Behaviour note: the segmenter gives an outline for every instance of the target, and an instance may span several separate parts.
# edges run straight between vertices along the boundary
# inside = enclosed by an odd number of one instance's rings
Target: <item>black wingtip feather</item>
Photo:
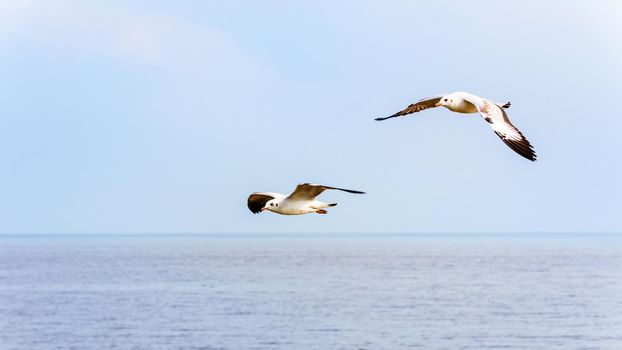
[[[518,132],[523,138],[521,141],[509,140],[505,138],[499,133],[495,131],[495,134],[510,148],[518,154],[523,157],[533,162],[537,161],[537,156],[533,148],[533,147],[527,139],[523,137],[522,133]]]
[[[325,186],[326,189],[338,190],[350,193],[357,194],[365,194],[365,192],[361,191],[347,189],[335,187]]]
[[[352,190],[340,189],[342,190],[349,193],[358,194],[366,194],[365,192],[361,191]]]

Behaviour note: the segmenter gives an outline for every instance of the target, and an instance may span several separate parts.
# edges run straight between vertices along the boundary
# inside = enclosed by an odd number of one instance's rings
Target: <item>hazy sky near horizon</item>
[[[35,1],[3,0],[0,4],[0,218],[0,233],[287,232],[619,232],[622,228],[622,116],[622,3],[618,1],[440,1],[430,2],[396,1]],[[372,119],[392,113],[421,98],[451,91],[467,91],[498,101],[512,101],[509,116],[535,146],[539,161],[531,163],[508,149],[478,115],[460,116],[441,108],[380,123]],[[320,199],[341,204],[325,215],[283,216],[266,213],[254,216],[246,207],[246,197],[253,191],[290,192],[299,182],[312,182],[367,191],[365,196],[326,191]]]

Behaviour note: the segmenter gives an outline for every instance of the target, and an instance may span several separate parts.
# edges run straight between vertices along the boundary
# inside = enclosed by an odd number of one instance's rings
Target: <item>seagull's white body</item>
[[[471,100],[482,99],[474,95],[463,92],[457,92],[457,93],[450,94],[454,97],[451,99],[451,103],[444,105],[446,108],[454,112],[462,113],[467,114],[478,113],[477,107],[472,103],[468,102],[469,98]]]
[[[283,215],[298,215],[312,213],[327,214],[325,208],[336,206],[336,203],[327,203],[314,199],[325,190],[330,189],[339,190],[351,193],[363,194],[363,192],[327,186],[304,183],[298,185],[293,193],[288,196],[279,193],[267,192],[255,192],[248,197],[248,208],[254,213],[258,213],[266,210]]]
[[[317,211],[336,205],[334,204],[330,204],[316,200],[308,201],[310,200],[293,200],[285,197],[279,200],[275,199],[274,206],[266,209],[279,214],[286,215],[298,215],[319,212]]]
[[[421,111],[427,109],[442,106],[454,112],[468,114],[479,113],[487,123],[489,123],[493,130],[501,139],[504,143],[521,156],[532,161],[536,161],[536,155],[530,143],[523,135],[510,121],[504,109],[510,106],[509,102],[503,105],[475,95],[465,92],[456,92],[451,94],[441,95],[424,99],[410,105],[406,108],[388,117],[380,118],[376,118],[376,120],[385,120],[390,118],[402,116]]]
[[[261,211],[267,210],[284,215],[298,215],[318,212],[316,211],[335,205],[333,205],[316,200],[294,199],[289,198],[288,196],[283,194],[270,192],[257,192],[252,195],[267,195],[273,197],[273,199],[269,200],[264,206]]]

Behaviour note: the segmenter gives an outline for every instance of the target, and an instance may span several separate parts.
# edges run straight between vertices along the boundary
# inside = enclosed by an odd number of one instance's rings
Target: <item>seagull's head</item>
[[[272,211],[276,211],[279,205],[279,203],[274,199],[269,201],[265,203],[265,205],[261,210],[262,212],[266,210]]]
[[[435,107],[439,107],[441,106],[448,107],[452,105],[454,100],[454,96],[451,94],[447,95],[446,95],[441,98],[440,101],[435,104]]]

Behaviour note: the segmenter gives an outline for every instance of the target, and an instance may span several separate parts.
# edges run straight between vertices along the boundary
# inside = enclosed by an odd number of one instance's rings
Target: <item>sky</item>
[[[73,1],[2,0],[0,8],[0,233],[273,233],[600,232],[622,232],[622,117],[619,109],[622,96],[622,3],[618,1],[445,1],[425,2],[403,1]],[[372,119],[398,111],[418,99],[455,91],[466,91],[497,101],[512,101],[509,116],[536,148],[538,162],[529,162],[508,149],[478,115],[459,115],[440,108],[379,123]],[[288,193],[303,181],[367,191],[361,196],[335,191],[322,193],[320,200],[340,203],[326,215],[281,216],[270,213],[254,215],[246,208],[246,196],[255,191]]]

